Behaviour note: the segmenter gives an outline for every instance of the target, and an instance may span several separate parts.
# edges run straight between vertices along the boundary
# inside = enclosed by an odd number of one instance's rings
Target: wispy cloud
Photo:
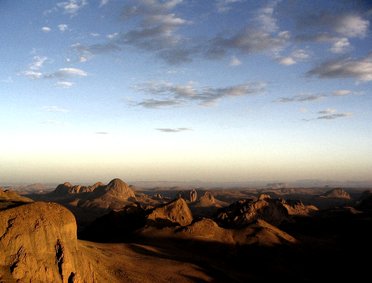
[[[137,103],[136,105],[141,106],[147,108],[154,108],[152,109],[163,108],[167,107],[176,106],[182,104],[182,101],[175,99],[168,99],[164,100],[154,99],[145,99],[142,101]]]
[[[63,10],[65,14],[75,15],[79,12],[78,11],[88,4],[88,1],[86,0],[68,0],[70,1],[66,1],[57,3],[57,7]]]
[[[176,10],[183,2],[182,0],[163,1],[157,0],[140,0],[136,5],[126,6],[123,11],[122,18],[133,23],[133,29],[110,36],[106,41],[95,45],[80,44],[73,47],[79,54],[89,58],[96,54],[119,51],[126,46],[133,46],[140,50],[151,53],[168,63],[174,65],[190,62],[199,57],[211,59],[220,59],[233,53],[238,54],[265,53],[274,58],[289,44],[291,37],[289,31],[280,29],[274,12],[279,1],[273,1],[257,10],[250,13],[249,21],[244,27],[231,33],[210,35],[210,38],[195,38],[183,35],[181,28],[185,26],[195,24],[179,15]],[[226,0],[216,4],[226,8],[238,1]],[[235,64],[239,63],[235,59]]]
[[[167,133],[176,133],[184,131],[189,131],[192,129],[188,128],[157,128],[156,130]]]
[[[366,36],[368,30],[369,24],[370,24],[368,20],[362,18],[361,16],[353,14],[346,14],[334,18],[334,19],[330,19],[330,23],[333,20],[334,24],[334,30],[338,33],[345,36],[350,37],[358,37],[362,38]]]
[[[283,57],[278,57],[277,60],[281,65],[285,65],[288,66],[293,65],[299,62],[307,60],[310,56],[309,52],[303,49],[296,49],[287,56]]]
[[[76,43],[72,45],[71,44],[71,48],[77,51],[80,63],[81,62],[85,62],[92,58],[94,55],[120,51],[121,47],[113,41],[108,41],[110,42],[102,43],[103,44],[84,45],[80,43]]]
[[[42,27],[41,30],[45,33],[47,33],[51,31],[51,28],[46,26]]]
[[[73,77],[86,77],[88,74],[84,71],[80,69],[76,68],[61,68],[55,72],[49,74],[45,74],[44,77],[47,78],[54,78],[61,79]]]
[[[47,57],[38,56],[34,56],[32,62],[25,71],[21,72],[20,74],[35,80],[40,79],[57,79],[56,86],[64,88],[68,88],[72,87],[74,83],[69,81],[68,79],[72,78],[81,77],[85,77],[89,75],[83,70],[78,68],[67,67],[69,68],[61,68],[54,72],[50,73],[45,73],[41,70],[44,64],[44,63],[48,61]]]
[[[35,70],[40,70],[43,66],[43,64],[47,61],[47,57],[34,56],[33,58],[33,62],[30,64],[29,69],[33,70],[37,71]]]
[[[107,135],[110,133],[103,131],[97,131],[99,132],[95,132],[95,134],[100,135]]]
[[[141,84],[135,86],[135,90],[152,95],[158,95],[165,96],[166,100],[147,99],[137,104],[149,108],[157,108],[163,106],[172,106],[184,104],[194,101],[201,105],[207,106],[213,104],[219,100],[226,97],[246,96],[261,93],[265,90],[267,84],[260,82],[250,82],[242,84],[219,88],[207,87],[197,88],[193,82],[183,85],[166,82],[149,82]]]
[[[330,61],[325,62],[314,68],[307,73],[310,76],[316,76],[320,78],[351,78],[355,79],[359,81],[372,81],[372,53],[363,58],[356,59],[350,58],[342,58]]]
[[[315,14],[308,14],[307,18],[303,18],[298,19],[298,25],[303,29],[308,30],[312,30],[319,34],[321,32],[324,34],[328,34],[341,37],[353,38],[357,37],[362,38],[366,36],[370,25],[369,20],[365,19],[360,15],[355,12],[351,13],[340,13],[336,14],[323,11],[321,11]]]
[[[288,41],[290,37],[290,33],[285,31],[274,34],[274,35],[263,30],[260,30],[252,27],[248,27],[236,34],[230,37],[217,37],[211,41],[212,42],[207,50],[206,54],[208,58],[218,58],[226,55],[229,50],[235,50],[244,53],[248,54],[252,53],[269,52],[276,53],[280,51]]]
[[[335,109],[326,109],[318,112],[319,116],[315,119],[320,120],[331,120],[345,117],[349,117],[353,115],[352,114],[351,112],[346,112],[340,113]]]
[[[254,53],[268,52],[272,55],[279,53],[283,49],[290,39],[290,33],[285,30],[280,30],[275,17],[274,14],[277,3],[276,0],[259,9],[252,18],[252,20],[241,30],[234,34],[226,36],[217,36],[209,41],[205,54],[209,58],[219,58],[226,55],[228,52],[232,50],[247,54]]]
[[[38,71],[31,70],[27,70],[21,73],[23,74],[23,75],[31,79],[39,79],[43,77],[43,73],[42,73]]]
[[[348,38],[343,37],[341,38],[336,38],[333,43],[333,44],[330,49],[331,52],[334,53],[339,54],[344,53],[350,50],[351,46],[349,41]]]
[[[58,28],[61,32],[64,32],[68,30],[68,25],[66,24],[60,24],[59,23]]]
[[[242,63],[236,56],[232,56],[230,60],[230,61],[229,65],[233,67],[235,67],[241,65]]]
[[[116,31],[115,33],[109,34],[107,36],[108,39],[113,39],[117,37],[118,35],[118,34]]]
[[[331,108],[326,108],[328,109],[321,110],[317,112],[317,116],[315,118],[307,119],[302,119],[307,122],[319,120],[333,120],[341,118],[349,117],[353,116],[351,112],[339,112],[335,109]]]
[[[100,7],[104,6],[109,3],[109,0],[100,0]]]
[[[355,11],[352,13],[341,13],[337,14],[327,11],[320,11],[315,14],[309,14],[306,18],[301,17],[298,21],[297,25],[306,33],[297,36],[297,40],[331,44],[329,51],[336,54],[340,54],[345,53],[351,50],[352,46],[350,42],[350,38],[363,38],[367,36],[369,26],[370,22]]]
[[[56,81],[56,86],[63,88],[71,88],[74,84],[73,82],[65,81],[58,81],[57,83]]]
[[[332,92],[332,95],[335,96],[345,96],[353,94],[353,91],[344,89],[339,89],[341,90],[336,90]]]
[[[309,102],[319,100],[325,97],[327,95],[319,94],[300,94],[302,95],[297,95],[290,97],[282,97],[275,101],[276,102],[282,103],[299,102]]]
[[[21,73],[22,74],[27,77],[33,79],[39,79],[43,77],[43,73],[40,70],[43,66],[45,62],[46,62],[48,58],[47,57],[35,56],[34,55],[32,63],[27,67],[29,68]]]
[[[123,12],[123,17],[128,20],[133,18],[140,21],[140,25],[126,33],[122,34],[120,40],[122,43],[132,45],[145,50],[160,51],[176,46],[180,43],[181,37],[176,32],[177,29],[182,26],[191,23],[188,21],[178,16],[174,13],[172,11],[175,7],[182,3],[182,0],[173,0],[164,2],[157,0],[150,1],[140,1],[138,6],[127,6]]]
[[[216,6],[217,10],[219,13],[223,13],[229,11],[231,9],[231,5],[235,3],[241,2],[244,0],[217,0],[216,2]]]
[[[61,113],[69,112],[69,110],[67,109],[56,106],[46,106],[42,107],[42,110],[46,112],[63,112]]]

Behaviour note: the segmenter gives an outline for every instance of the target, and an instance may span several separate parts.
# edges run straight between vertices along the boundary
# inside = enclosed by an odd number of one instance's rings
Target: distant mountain
[[[335,188],[333,189],[328,191],[321,195],[321,197],[326,198],[341,199],[350,200],[351,198],[350,194],[341,188]]]
[[[93,207],[105,209],[119,209],[129,202],[135,201],[136,197],[134,191],[125,182],[118,178],[112,180],[106,185],[100,182],[98,182],[90,186],[72,185],[68,182],[58,185],[54,191],[48,194],[46,194],[40,197],[36,196],[39,199],[56,201],[60,203],[81,207]]]

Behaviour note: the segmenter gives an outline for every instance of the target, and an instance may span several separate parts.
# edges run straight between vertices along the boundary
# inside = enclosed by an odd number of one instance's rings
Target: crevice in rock
[[[24,252],[24,249],[22,245],[18,250],[16,255],[15,255],[14,259],[9,268],[11,273],[13,273],[13,271],[17,268],[18,264],[20,261],[21,256]]]
[[[76,274],[73,272],[72,271],[68,279],[68,283],[74,283],[75,282],[75,278]]]
[[[1,234],[0,240],[2,240],[6,235],[9,231],[12,226],[13,226],[15,219],[16,218],[12,218],[8,220],[8,223],[4,233],[3,234],[2,236]]]
[[[55,244],[56,256],[56,261],[58,268],[58,270],[62,280],[63,282],[63,268],[64,256],[63,247],[59,239],[58,238],[56,245]],[[71,278],[71,275],[70,276]]]

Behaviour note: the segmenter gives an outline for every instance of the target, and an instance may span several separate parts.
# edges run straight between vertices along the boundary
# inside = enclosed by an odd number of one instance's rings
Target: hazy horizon
[[[101,0],[31,1],[22,0],[0,2],[1,45],[0,94],[0,118],[2,130],[0,156],[0,183],[45,183],[105,181],[118,177],[124,180],[175,181],[199,180],[203,182],[293,182],[306,179],[349,181],[371,181],[372,163],[372,96],[371,92],[372,72],[371,32],[372,6],[368,1],[278,1],[218,0],[214,1],[150,0],[127,1]]]

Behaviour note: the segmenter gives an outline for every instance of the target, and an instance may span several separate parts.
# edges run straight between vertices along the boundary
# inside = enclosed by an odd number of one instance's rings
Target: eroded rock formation
[[[0,211],[0,277],[3,282],[11,282],[15,281],[24,282],[94,282],[94,273],[85,257],[79,252],[78,247],[76,234],[77,230],[75,218],[70,211],[60,205],[53,203],[36,202]]]

